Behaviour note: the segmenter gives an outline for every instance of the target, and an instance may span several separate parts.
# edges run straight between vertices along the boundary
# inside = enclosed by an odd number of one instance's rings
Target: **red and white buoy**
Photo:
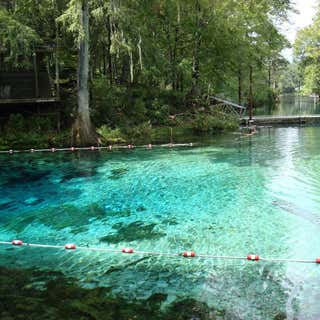
[[[89,148],[93,151],[97,149],[93,146],[92,146]]]
[[[53,154],[56,150],[56,148],[51,148],[51,152],[53,152]]]
[[[123,253],[131,254],[135,252],[134,251],[132,248],[123,248],[122,250],[122,254]]]
[[[320,264],[320,257],[318,258],[316,258],[315,263]]]
[[[70,151],[74,152],[75,151],[75,147],[71,147],[70,150]]]
[[[76,245],[74,244],[67,244],[64,246],[66,250],[75,250],[76,249]]]
[[[152,149],[152,144],[148,144],[147,148],[150,149]]]
[[[22,246],[23,245],[23,241],[19,240],[14,240],[10,243],[12,243],[12,245],[18,246]]]
[[[257,255],[248,255],[247,258],[247,260],[252,261],[259,261],[260,259],[261,258]]]
[[[191,258],[196,256],[195,252],[193,251],[186,251],[182,253],[183,258],[184,257]]]

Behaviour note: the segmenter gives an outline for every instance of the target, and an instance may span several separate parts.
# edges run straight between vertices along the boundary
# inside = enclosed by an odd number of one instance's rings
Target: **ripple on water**
[[[249,253],[270,257],[315,259],[320,243],[319,234],[320,184],[320,162],[319,149],[320,127],[308,128],[283,128],[262,130],[253,138],[240,139],[234,136],[219,139],[206,146],[189,149],[175,149],[135,150],[125,153],[117,152],[41,155],[22,155],[11,157],[0,155],[1,170],[0,235],[2,240],[20,238],[28,242],[59,244],[74,242],[79,245],[118,248],[130,246],[138,250],[172,252],[192,250],[206,254],[245,256]],[[313,265],[303,266],[278,264],[157,257],[126,256],[102,253],[51,251],[43,249],[9,247],[0,254],[0,263],[8,266],[44,268],[63,271],[79,279],[83,286],[92,287],[100,285],[113,288],[114,292],[133,298],[145,299],[156,293],[165,294],[167,304],[179,297],[191,297],[226,310],[232,318],[249,319],[253,313],[257,319],[273,319],[277,314],[286,313],[293,318],[320,313],[317,291],[310,283],[317,283],[320,270]],[[27,181],[21,178],[27,173]]]

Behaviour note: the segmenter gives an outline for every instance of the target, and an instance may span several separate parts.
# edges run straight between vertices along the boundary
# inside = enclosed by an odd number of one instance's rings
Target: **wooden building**
[[[42,47],[37,47],[34,52],[29,58],[29,62],[22,68],[13,67],[9,68],[7,63],[5,63],[5,52],[0,50],[0,104],[4,105],[13,104],[24,104],[55,103],[60,101],[59,72],[57,58],[55,54],[55,50],[53,46],[44,46]]]

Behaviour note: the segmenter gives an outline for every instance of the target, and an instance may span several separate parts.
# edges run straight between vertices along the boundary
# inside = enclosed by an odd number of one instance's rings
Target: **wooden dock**
[[[254,115],[253,120],[254,121],[249,124],[258,125],[282,125],[303,124],[314,124],[319,123],[320,125],[320,114],[318,115],[310,115],[288,116],[255,116]],[[249,123],[249,117],[242,117],[241,120],[241,124],[244,125],[248,125]]]
[[[54,99],[54,97],[52,98],[35,98],[17,99],[0,99],[0,105],[6,105],[13,104],[17,105],[34,104],[47,104],[60,102],[60,99],[56,97]]]

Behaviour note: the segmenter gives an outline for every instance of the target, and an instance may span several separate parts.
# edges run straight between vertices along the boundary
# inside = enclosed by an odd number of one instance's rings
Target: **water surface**
[[[72,242],[82,246],[98,246],[112,248],[132,247],[138,250],[172,252],[191,250],[205,254],[242,256],[256,254],[267,257],[313,259],[320,255],[320,190],[320,127],[315,127],[262,128],[255,136],[246,137],[235,134],[205,139],[207,144],[193,148],[136,150],[120,152],[96,152],[1,155],[0,202],[0,241],[9,241],[16,238],[29,242],[61,245]],[[77,251],[69,252],[26,247],[19,248],[1,247],[0,264],[11,267],[62,270],[68,275],[76,277],[83,286],[90,288],[98,286],[112,287],[113,292],[131,298],[145,299],[155,293],[168,294],[167,305],[179,297],[192,297],[214,307],[227,310],[227,319],[272,319],[281,312],[287,313],[289,319],[315,319],[320,312],[319,300],[320,294],[319,276],[320,270],[317,265],[254,263],[247,262],[135,256]]]
[[[263,115],[284,116],[302,116],[309,115],[320,114],[320,108],[319,99],[314,97],[306,96],[299,96],[293,95],[287,94],[289,95],[284,95],[280,96],[280,102],[275,106],[271,108],[264,108],[256,109],[254,113],[257,115]]]

